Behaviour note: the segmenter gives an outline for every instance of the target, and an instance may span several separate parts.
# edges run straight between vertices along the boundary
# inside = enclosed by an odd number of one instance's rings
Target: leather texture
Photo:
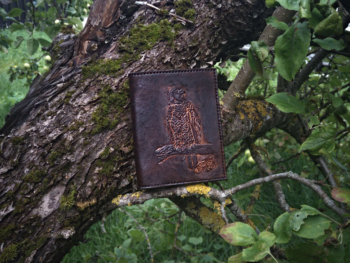
[[[220,109],[218,98],[216,69],[193,69],[189,70],[157,71],[133,73],[129,75],[129,80],[131,95],[132,116],[137,179],[139,189],[154,188],[159,187],[222,180],[226,179],[225,164],[221,130]]]

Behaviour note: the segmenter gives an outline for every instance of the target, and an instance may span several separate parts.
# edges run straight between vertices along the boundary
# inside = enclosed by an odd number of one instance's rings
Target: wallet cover
[[[134,143],[137,179],[139,189],[154,188],[158,187],[203,182],[222,180],[226,179],[226,174],[221,129],[220,109],[218,97],[216,69],[193,69],[191,70],[155,71],[147,72],[140,72],[129,74],[129,83],[130,87]]]

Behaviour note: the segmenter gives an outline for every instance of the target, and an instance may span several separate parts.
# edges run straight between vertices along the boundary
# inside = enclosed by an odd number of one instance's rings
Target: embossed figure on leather
[[[172,156],[177,155],[184,155],[189,169],[194,171],[196,173],[200,173],[203,171],[211,171],[216,165],[215,156],[208,153],[213,153],[211,149],[206,146],[210,145],[204,142],[202,134],[203,133],[201,124],[201,120],[197,111],[192,103],[186,99],[186,91],[184,87],[170,87],[169,95],[170,99],[170,102],[166,109],[167,112],[166,117],[166,126],[170,139],[171,145],[162,146],[156,149],[156,153],[158,158],[158,163],[165,161]]]
[[[221,123],[217,90],[216,73],[215,69],[195,69],[191,70],[184,70],[141,72],[133,73],[129,75],[131,95],[131,102],[137,182],[140,189],[184,184],[222,180],[226,179],[226,175],[221,132]]]

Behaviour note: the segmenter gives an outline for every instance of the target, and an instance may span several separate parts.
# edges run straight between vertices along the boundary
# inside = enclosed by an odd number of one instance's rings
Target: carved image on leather
[[[155,150],[158,159],[158,163],[165,161],[175,155],[183,155],[189,169],[194,171],[197,174],[203,171],[211,171],[216,165],[216,161],[212,151],[208,144],[204,141],[201,121],[200,117],[193,104],[186,97],[186,89],[183,87],[170,87],[169,92],[169,104],[166,109],[166,126],[170,139],[170,145],[166,145],[158,148]]]
[[[190,70],[183,70],[140,72],[129,74],[129,81],[131,96],[131,102],[137,182],[139,189],[222,180],[226,179],[221,130],[220,109],[217,90],[216,71],[212,69],[194,69]]]

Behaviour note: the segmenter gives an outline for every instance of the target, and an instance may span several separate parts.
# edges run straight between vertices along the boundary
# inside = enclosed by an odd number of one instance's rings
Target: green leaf
[[[324,18],[321,12],[316,8],[314,8],[311,13],[311,18],[309,18],[309,21],[310,27],[314,29]]]
[[[244,259],[243,261],[242,253],[238,253],[240,254],[237,254],[233,256],[232,256],[228,259],[228,263],[245,263]]]
[[[310,44],[311,40],[311,35],[309,27],[307,22],[292,25],[285,33],[277,38],[275,46],[276,64],[277,69],[281,76],[290,82],[297,72],[304,62],[306,58]]]
[[[342,188],[333,188],[333,190],[331,192],[332,197],[336,200],[340,202],[346,203],[350,203],[350,189]]]
[[[83,25],[81,20],[79,20],[81,19],[77,17],[73,17],[69,19],[68,22],[68,23],[76,26],[76,29],[81,30],[83,29]]]
[[[256,262],[262,259],[267,255],[270,253],[270,247],[266,241],[264,240],[258,240],[254,245],[248,248],[242,250],[242,257],[244,261],[252,262]]]
[[[308,124],[309,128],[311,128],[316,125],[319,125],[320,123],[319,119],[317,118],[319,117],[314,116],[310,116],[310,120]]]
[[[345,253],[344,250],[344,246],[333,247],[332,245],[328,247],[322,246],[317,246],[316,244],[308,243],[300,243],[286,249],[286,256],[291,262],[302,263],[319,263],[323,262],[332,263],[341,263],[341,262],[345,263],[344,258]]]
[[[59,25],[55,25],[53,26],[47,27],[44,31],[52,40],[57,34],[60,30],[61,26]]]
[[[312,150],[316,151],[321,149],[326,143],[334,137],[334,133],[329,131],[319,131],[315,130],[300,147],[299,152],[306,150]]]
[[[41,38],[38,39],[38,40],[41,45],[42,46],[46,47],[50,46],[51,43],[45,39]]]
[[[299,14],[301,18],[308,18],[312,17],[310,9],[310,0],[301,0],[300,3]]]
[[[263,61],[267,58],[268,54],[268,47],[265,42],[261,41],[260,42],[254,41],[253,41],[249,50],[248,53],[249,64],[250,66],[256,74],[263,75],[264,70],[263,69]]]
[[[141,241],[145,239],[144,233],[140,230],[136,229],[131,229],[127,232],[131,238],[137,242]]]
[[[329,16],[318,24],[315,28],[314,33],[317,35],[319,35],[327,37],[335,35],[336,36],[340,35],[343,31],[342,20],[338,13],[334,10]]]
[[[265,0],[265,4],[268,8],[272,8],[277,6],[280,4],[275,0]]]
[[[306,212],[302,211],[298,211],[291,213],[288,219],[289,222],[291,226],[292,230],[297,231],[299,230],[304,223],[304,219],[307,218],[308,214]]]
[[[29,55],[33,55],[37,50],[39,46],[39,44],[38,40],[34,39],[35,38],[31,38],[27,40],[27,48]]]
[[[177,240],[178,238],[181,242],[184,241],[187,237],[185,235],[179,235],[181,236],[177,236]]]
[[[276,236],[272,233],[268,231],[264,231],[260,233],[258,237],[258,240],[263,240],[267,243],[269,247],[273,246],[275,242]]]
[[[337,0],[320,0],[320,5],[330,5],[330,6],[334,4]]]
[[[344,49],[345,47],[344,41],[342,39],[338,40],[337,40],[333,38],[328,37],[324,39],[317,39],[317,38],[312,41],[318,44],[323,48],[327,50],[334,50],[339,51]]]
[[[296,97],[289,94],[289,93],[284,92],[282,93],[277,93],[266,99],[269,102],[276,105],[277,108],[283,112],[288,113],[292,112],[293,113],[305,113],[305,104],[301,101],[299,101]]]
[[[14,42],[14,48],[17,49],[23,41],[24,39],[25,38],[21,36],[17,36],[16,39],[18,40]]]
[[[36,8],[37,7],[42,4],[43,4],[45,0],[37,0],[36,4]]]
[[[306,205],[301,205],[302,209],[300,210],[306,212],[307,214],[312,216],[313,215],[320,215],[321,213],[321,212],[314,208],[310,206]]]
[[[129,238],[124,241],[122,246],[127,249],[128,248],[129,248],[132,242],[132,238]]]
[[[322,235],[324,235],[324,230],[328,229],[331,223],[330,219],[324,217],[320,215],[315,215],[317,216],[311,216],[305,219],[303,224],[298,231],[293,231],[293,233],[299,236],[304,238],[313,239],[318,237]]]
[[[198,238],[192,237],[190,238],[189,239],[189,243],[196,245],[201,244],[203,242],[203,238],[201,237]]]
[[[273,16],[266,18],[267,25],[271,25],[271,26],[285,31],[289,28],[287,24],[283,22],[277,20],[277,18]]]
[[[286,243],[289,241],[291,234],[292,229],[289,221],[288,221],[290,214],[291,213],[286,212],[278,217],[275,222],[274,227],[274,233],[276,237],[275,242],[278,243]]]
[[[254,229],[250,226],[246,224],[239,222],[238,222],[226,225],[221,229],[219,233],[222,237],[224,240],[233,245],[238,246],[247,246],[255,243],[257,239],[257,235]]]
[[[328,93],[328,95],[332,101],[333,106],[337,108],[343,105],[344,103],[344,101],[339,97],[337,97],[330,93]]]
[[[24,25],[22,24],[16,23],[12,23],[9,27],[9,28],[11,32],[12,33],[16,31],[22,30],[24,29]]]
[[[8,14],[9,17],[18,17],[22,14],[23,10],[19,8],[14,8],[10,10]]]
[[[297,11],[299,11],[299,6],[300,0],[277,0],[280,4],[280,5],[286,9]]]

